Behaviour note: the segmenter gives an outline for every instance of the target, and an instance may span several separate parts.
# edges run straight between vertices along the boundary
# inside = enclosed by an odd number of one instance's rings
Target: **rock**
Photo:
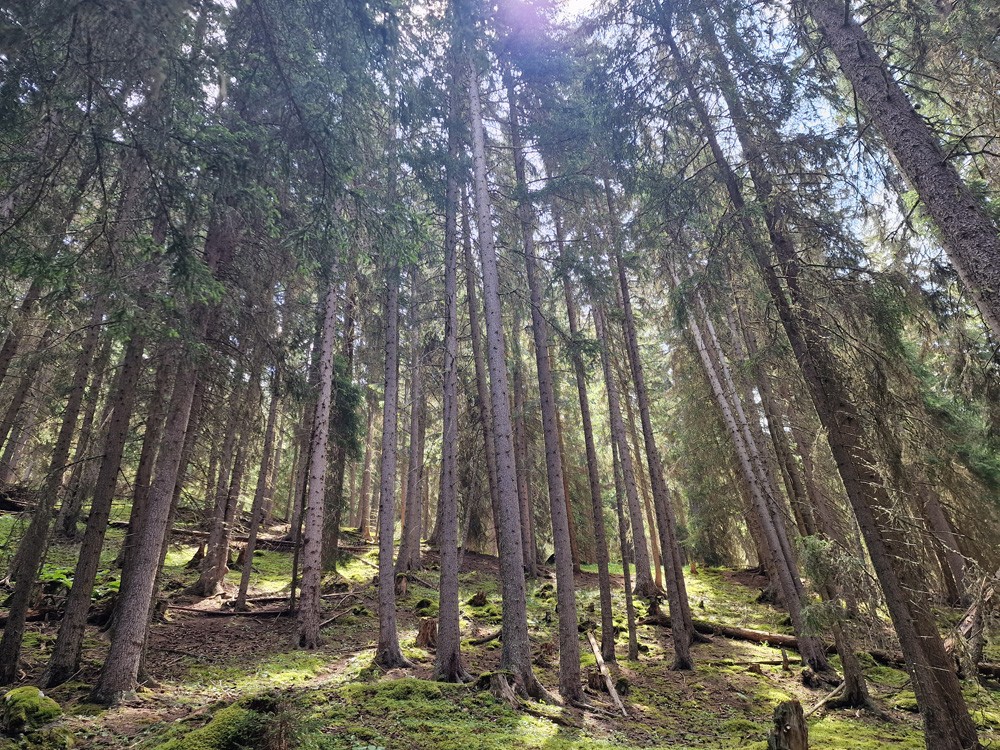
[[[46,696],[36,687],[27,686],[11,690],[4,696],[0,710],[0,730],[8,734],[20,734],[33,731],[58,719],[62,714],[62,710],[58,703]]]

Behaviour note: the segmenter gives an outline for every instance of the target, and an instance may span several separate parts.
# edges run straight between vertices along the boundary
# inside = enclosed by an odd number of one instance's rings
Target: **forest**
[[[0,750],[87,748],[193,750],[626,749],[802,750],[975,750],[1000,744],[1000,4],[980,0],[4,0],[0,15]]]

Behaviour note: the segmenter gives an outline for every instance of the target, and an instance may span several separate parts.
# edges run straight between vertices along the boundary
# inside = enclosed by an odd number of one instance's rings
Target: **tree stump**
[[[808,750],[808,728],[801,704],[796,700],[780,703],[775,709],[773,719],[773,726],[768,737],[768,750]]]
[[[437,630],[438,622],[435,617],[422,619],[415,642],[417,647],[428,649],[436,649]]]

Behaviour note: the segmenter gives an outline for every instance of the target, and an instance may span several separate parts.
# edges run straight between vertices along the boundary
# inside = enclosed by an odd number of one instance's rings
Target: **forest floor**
[[[338,617],[324,628],[325,645],[314,651],[294,649],[295,620],[282,611],[288,602],[258,601],[251,615],[221,615],[229,598],[194,599],[183,592],[198,574],[184,567],[197,549],[193,539],[175,534],[164,577],[164,617],[152,627],[147,666],[154,683],[129,704],[106,710],[85,701],[106,652],[108,638],[95,627],[88,628],[83,667],[73,681],[47,692],[66,711],[58,724],[73,733],[76,748],[214,750],[303,748],[361,750],[545,748],[703,748],[763,750],[774,706],[794,696],[808,710],[830,690],[803,686],[796,653],[790,651],[791,669],[784,668],[780,649],[718,637],[694,648],[694,672],[671,672],[669,630],[655,625],[639,625],[640,660],[626,661],[625,596],[616,593],[619,663],[611,670],[628,680],[627,718],[616,714],[607,694],[590,695],[596,710],[586,711],[534,704],[532,712],[514,710],[473,685],[432,683],[433,653],[413,645],[421,618],[437,614],[436,555],[425,553],[425,567],[398,602],[401,643],[414,668],[385,673],[372,665],[377,626],[374,584],[376,552],[353,537],[344,541],[353,547],[336,575],[326,578],[328,618]],[[855,710],[819,710],[808,719],[812,748],[863,750],[924,748],[919,719],[905,672],[868,662],[867,675],[882,716]],[[697,619],[774,632],[788,632],[783,613],[757,601],[759,580],[731,570],[701,569],[686,578]],[[497,639],[475,647],[469,641],[498,631],[501,613],[496,558],[467,553],[461,577],[463,651],[469,671],[476,675],[495,668],[501,646]],[[554,580],[544,576],[528,583],[529,620],[539,679],[553,691],[557,685]],[[292,554],[268,550],[255,554],[252,598],[277,597],[288,590]],[[1000,743],[1000,683],[965,688],[984,742]],[[31,623],[25,642],[23,685],[39,678],[56,635],[57,623]],[[55,543],[43,574],[54,596],[73,569],[75,546]],[[588,568],[577,580],[580,619],[599,620],[597,576]],[[580,648],[585,671],[596,663],[585,639]],[[112,593],[116,583],[111,572],[102,577],[99,593]],[[9,538],[10,516],[0,516],[0,538]],[[105,552],[110,572],[120,535]],[[482,591],[488,603],[477,608],[468,601]],[[230,572],[227,585],[235,593],[240,571]]]

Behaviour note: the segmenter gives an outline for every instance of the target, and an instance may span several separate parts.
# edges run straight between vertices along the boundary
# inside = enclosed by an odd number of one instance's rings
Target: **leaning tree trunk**
[[[804,659],[814,670],[821,671],[828,669],[823,645],[813,638],[806,638],[802,613],[802,587],[797,570],[793,570],[790,562],[782,552],[774,520],[767,507],[768,502],[762,479],[753,466],[747,445],[747,436],[734,415],[739,403],[739,395],[731,389],[727,390],[720,375],[722,351],[714,351],[715,357],[709,351],[698,314],[688,316],[688,324],[707,378],[728,430],[755,509],[762,538],[770,563],[767,567],[777,574],[783,601],[800,641],[801,651]],[[680,286],[680,280],[675,273],[672,277],[676,288]],[[732,384],[726,379],[726,385]]]
[[[305,504],[305,520],[302,547],[302,579],[298,615],[298,645],[313,650],[320,645],[320,617],[324,504],[327,474],[329,431],[334,372],[334,352],[337,293],[336,283],[331,279],[327,290],[318,365],[319,378],[308,460],[308,498]]]
[[[124,569],[128,567],[128,558],[132,553],[138,530],[138,521],[142,516],[162,435],[168,401],[161,396],[168,391],[176,370],[176,363],[168,353],[157,367],[152,391],[148,403],[146,423],[136,474],[132,486],[132,500],[128,525],[123,543],[116,559],[116,565]]]
[[[134,333],[126,348],[115,387],[115,401],[104,443],[104,455],[95,486],[90,510],[73,578],[73,584],[68,596],[55,645],[43,680],[46,687],[58,685],[71,678],[79,668],[86,622],[95,581],[100,565],[100,557],[113,503],[125,445],[129,434],[129,424],[136,398],[137,385],[143,369],[142,356],[145,342],[139,333]]]
[[[565,488],[553,377],[550,364],[547,325],[542,308],[542,295],[533,234],[532,210],[528,202],[524,154],[521,141],[516,92],[511,72],[508,68],[505,72],[509,109],[510,136],[514,157],[517,191],[520,196],[517,212],[521,227],[527,281],[528,285],[546,461],[546,468],[556,570],[557,593],[557,610],[559,626],[559,690],[565,700],[575,704],[582,699],[578,630],[574,576],[574,563],[570,535],[570,525]]]
[[[82,403],[85,388],[89,378],[105,308],[104,299],[98,299],[94,304],[89,325],[83,339],[76,361],[75,369],[60,428],[52,454],[49,471],[31,521],[20,543],[15,563],[16,584],[10,599],[8,617],[0,644],[0,685],[10,684],[16,678],[26,617],[37,576],[46,551],[53,511],[61,489],[71,445]]]
[[[980,747],[975,726],[971,718],[953,664],[946,653],[926,596],[922,572],[907,554],[906,531],[896,524],[891,499],[870,448],[866,445],[861,414],[841,378],[821,324],[797,282],[798,262],[794,244],[781,227],[780,207],[771,195],[770,177],[764,169],[762,154],[749,134],[748,120],[737,97],[730,97],[730,106],[737,135],[748,161],[771,246],[784,278],[785,287],[753,221],[736,176],[719,144],[708,113],[671,33],[669,13],[664,14],[664,39],[678,67],[738,218],[748,247],[767,288],[826,432],[827,438],[877,576],[906,661],[925,726],[925,736],[929,750],[966,750]]]
[[[493,233],[493,208],[489,193],[485,137],[478,77],[470,55],[465,61],[469,74],[469,123],[472,134],[474,177],[480,254],[483,276],[483,290],[493,426],[493,436],[497,467],[497,533],[502,601],[502,646],[499,669],[511,673],[518,690],[537,697],[545,692],[533,674],[527,623],[523,551],[514,460],[514,450],[506,356],[504,340],[497,253]]]
[[[917,112],[883,60],[878,55],[863,26],[855,20],[850,7],[839,0],[800,0],[814,20],[858,98],[864,105],[897,163],[919,196],[928,214],[938,228],[945,248],[962,281],[972,295],[993,335],[1000,339],[1000,233],[983,205],[958,174],[922,115]]]

